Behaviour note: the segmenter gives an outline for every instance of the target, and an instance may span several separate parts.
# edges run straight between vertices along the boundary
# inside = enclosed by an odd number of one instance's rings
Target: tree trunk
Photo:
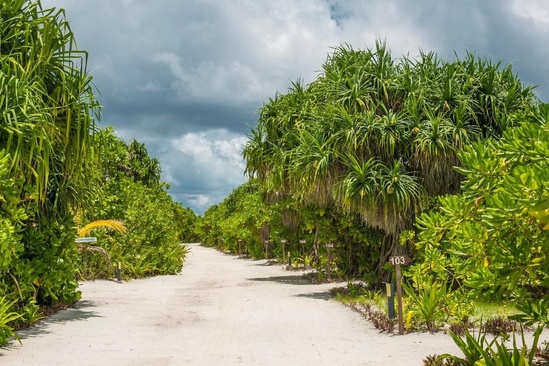
[[[380,253],[380,257],[379,262],[377,268],[377,273],[378,281],[377,285],[380,286],[385,282],[391,282],[392,270],[384,269],[384,265],[388,262],[390,256],[401,255],[408,255],[408,249],[406,245],[400,245],[398,233],[390,234],[386,233],[382,240],[382,245]]]
[[[319,264],[319,259],[318,240],[319,228],[320,227],[316,226],[315,230],[314,243],[313,241],[314,259],[315,263]]]

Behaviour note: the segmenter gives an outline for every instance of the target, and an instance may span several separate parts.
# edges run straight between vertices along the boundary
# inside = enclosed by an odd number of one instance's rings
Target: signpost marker
[[[396,287],[397,291],[398,313],[399,331],[399,335],[404,334],[403,309],[402,302],[402,290],[401,281],[402,277],[401,270],[401,265],[408,265],[412,260],[407,256],[392,256],[388,258],[391,265],[395,265],[396,273]]]
[[[299,241],[301,245],[302,253],[301,252],[302,256],[305,256],[305,248],[306,240],[303,239]]]
[[[77,243],[86,243],[97,242],[97,237],[78,237],[80,238],[76,238],[75,241]]]
[[[326,244],[327,252],[327,257],[328,255],[327,262],[327,278],[330,283],[331,281],[331,262],[332,258],[331,255],[331,251],[334,246],[334,244],[332,243],[328,243]]]
[[[264,241],[265,245],[265,259],[268,259],[268,250],[269,240],[266,240]]]
[[[395,319],[394,298],[394,285],[391,283],[385,283],[386,287],[386,291],[388,310],[388,316],[390,320],[394,320]]]
[[[116,274],[117,280],[118,283],[122,282],[121,271],[121,264],[120,260],[117,264]]]

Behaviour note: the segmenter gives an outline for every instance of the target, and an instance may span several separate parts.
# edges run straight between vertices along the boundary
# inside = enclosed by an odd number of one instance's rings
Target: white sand
[[[301,274],[282,270],[280,265],[269,266],[263,261],[241,259],[193,244],[192,249],[181,275],[159,277],[122,283],[107,281],[84,282],[80,285],[84,296],[75,308],[63,311],[44,321],[37,327],[19,332],[24,346],[13,341],[7,349],[0,349],[0,365],[102,365],[347,365],[422,365],[422,359],[429,354],[448,352],[458,354],[457,348],[446,334],[412,334],[397,336],[381,333],[358,314],[329,298],[328,291],[334,284],[313,285],[301,279]]]

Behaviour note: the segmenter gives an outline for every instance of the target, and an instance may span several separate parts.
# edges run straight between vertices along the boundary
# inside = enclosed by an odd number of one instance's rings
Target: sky
[[[98,98],[103,107],[99,127],[114,126],[117,136],[128,142],[135,139],[146,144],[149,154],[161,162],[163,180],[171,185],[170,193],[175,200],[201,214],[212,205],[221,202],[232,190],[245,181],[241,152],[250,131],[256,124],[260,107],[277,93],[285,93],[291,82],[299,79],[307,83],[313,81],[333,48],[345,43],[357,49],[373,48],[377,39],[385,41],[395,59],[403,55],[417,56],[420,50],[436,52],[440,57],[449,60],[468,51],[510,65],[525,84],[538,86],[535,90],[542,101],[549,102],[549,0],[205,0],[40,0],[44,8],[64,8],[79,49],[89,51],[88,67],[98,91]]]

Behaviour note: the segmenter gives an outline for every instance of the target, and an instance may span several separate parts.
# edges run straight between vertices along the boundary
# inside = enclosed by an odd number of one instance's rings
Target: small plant
[[[365,318],[365,319],[369,319],[372,308],[370,304],[361,304],[356,302],[352,302],[347,304],[351,309],[357,312]]]
[[[423,365],[426,366],[443,366],[443,361],[441,361],[438,359],[438,355],[434,354],[436,355],[430,355],[426,357],[423,361]]]
[[[2,296],[0,299],[0,347],[7,345],[10,337],[14,337],[21,343],[20,339],[14,331],[10,324],[22,316],[21,315],[11,310],[12,307],[15,303],[15,301],[9,303],[6,298]]]
[[[371,321],[376,329],[390,333],[393,333],[397,321],[389,319],[387,315],[383,312],[376,309],[369,304],[365,304],[357,302],[351,302],[347,304],[349,307],[360,314],[366,319]]]
[[[369,318],[372,322],[373,324],[376,328],[386,332],[391,333],[394,331],[395,324],[395,320],[393,320],[389,319],[387,315],[383,312],[378,310],[370,310]]]
[[[307,255],[305,255],[298,257],[295,261],[296,266],[301,267],[304,269],[311,269],[314,261],[314,256],[311,254]]]
[[[23,324],[22,325],[27,327],[32,325],[44,318],[39,306],[34,299],[30,299],[24,307],[19,320],[17,321]]]
[[[460,365],[458,362],[451,359],[447,359],[441,358],[441,356],[434,354],[435,355],[430,355],[426,357],[423,361],[424,366],[456,366]]]
[[[411,309],[408,315],[408,319],[411,319],[416,314],[419,318],[421,323],[425,325],[429,331],[433,332],[438,330],[437,321],[441,320],[444,314],[442,310],[447,298],[447,290],[445,284],[432,283],[424,288],[420,288],[418,292],[417,292],[412,288],[403,284],[403,288],[411,301]]]
[[[456,322],[452,323],[449,325],[449,329],[451,332],[456,334],[460,336],[464,336],[466,331],[468,330],[471,325],[472,324],[467,321],[463,321],[465,322]]]
[[[488,366],[521,365],[525,366],[532,365],[538,349],[539,338],[543,330],[543,326],[539,326],[534,333],[533,343],[531,347],[526,346],[524,331],[521,327],[522,347],[517,346],[516,333],[513,333],[512,348],[508,350],[507,345],[508,335],[498,335],[492,341],[487,341],[485,332],[480,332],[476,338],[466,331],[465,336],[465,340],[453,333],[449,332],[452,338],[464,355],[464,358],[446,354],[439,356],[440,359],[453,362],[460,365],[479,365]]]
[[[359,296],[364,296],[368,294],[368,290],[366,286],[365,285],[361,283],[357,283],[349,282],[347,285],[348,292],[350,296],[354,297]]]
[[[496,316],[488,319],[482,324],[481,328],[487,333],[498,335],[505,335],[518,330],[519,326],[517,322],[508,318],[501,316]]]

